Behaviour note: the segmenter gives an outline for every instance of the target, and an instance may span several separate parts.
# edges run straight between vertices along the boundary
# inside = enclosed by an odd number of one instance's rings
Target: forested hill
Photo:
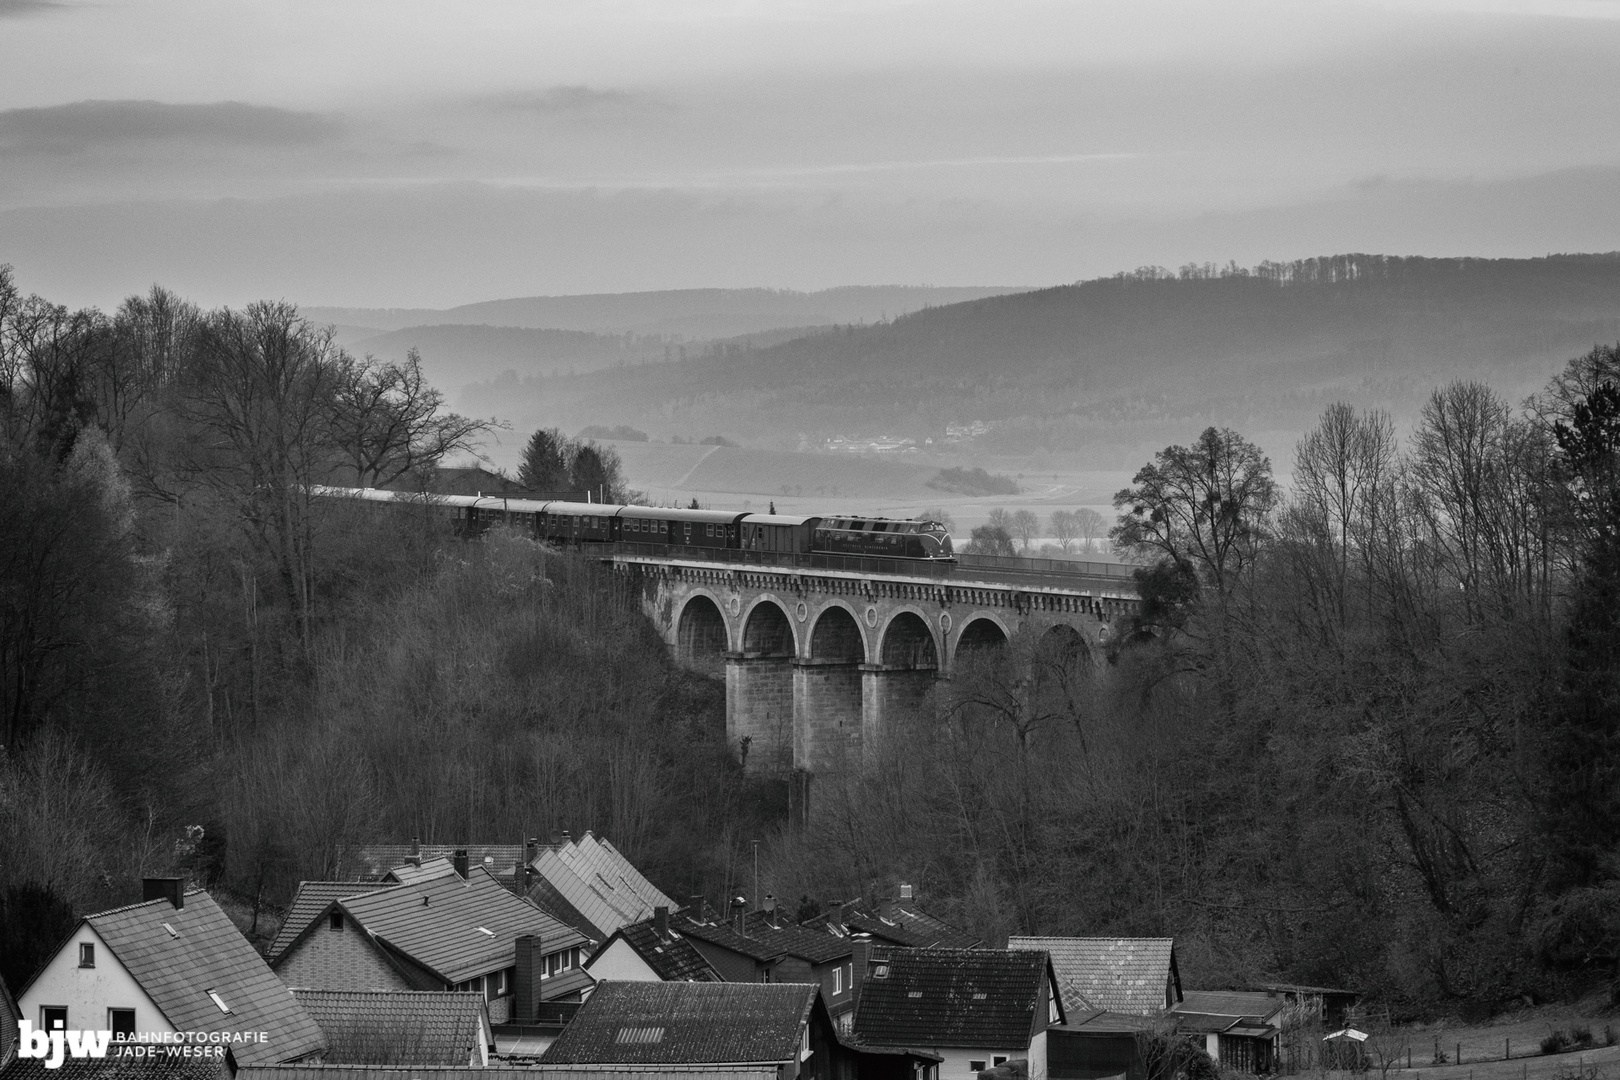
[[[431,324],[472,324],[600,332],[674,335],[691,339],[714,339],[795,326],[872,322],[922,308],[1024,290],[1024,286],[951,287],[920,286],[851,286],[811,292],[763,288],[666,290],[641,292],[524,297],[472,303],[447,309],[399,309],[308,307],[304,314],[317,321],[364,326],[384,331]]]
[[[1345,255],[1244,269],[1189,268],[1176,275],[1155,268],[1067,286],[930,308],[877,325],[839,329],[733,355],[529,383],[525,387],[469,388],[463,404],[478,411],[497,403],[524,421],[633,424],[651,431],[718,430],[769,446],[794,432],[941,434],[947,424],[982,420],[993,426],[981,448],[998,452],[1083,451],[1130,465],[1148,451],[1211,421],[1240,428],[1274,448],[1287,447],[1333,399],[1387,408],[1400,420],[1411,416],[1431,386],[1455,378],[1480,378],[1515,396],[1539,386],[1570,355],[1620,338],[1620,253],[1515,260],[1405,258]]]

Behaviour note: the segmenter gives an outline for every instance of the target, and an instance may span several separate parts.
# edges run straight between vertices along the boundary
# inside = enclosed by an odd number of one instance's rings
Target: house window
[[[977,1073],[983,1071],[987,1065],[984,1060],[970,1060],[969,1065],[970,1071]]]
[[[833,971],[833,994],[835,995],[843,993],[843,971],[842,967],[835,967]]]
[[[1057,996],[1054,992],[1049,991],[1049,1023],[1055,1024],[1060,1021],[1060,1008]]]
[[[42,1006],[41,1011],[41,1027],[47,1032],[58,1028],[65,1029],[67,1025],[68,1009],[64,1006]]]
[[[999,1066],[1005,1063],[1007,1060],[1007,1056],[994,1056],[992,1060],[993,1066]]]
[[[333,910],[329,915],[329,928],[333,931],[342,931],[344,928],[344,922],[343,913],[338,910]]]
[[[81,943],[79,946],[79,968],[95,968],[95,948],[93,943]]]
[[[125,1038],[132,1038],[135,1033],[135,1010],[131,1008],[109,1008],[108,1013],[108,1025],[114,1039]]]

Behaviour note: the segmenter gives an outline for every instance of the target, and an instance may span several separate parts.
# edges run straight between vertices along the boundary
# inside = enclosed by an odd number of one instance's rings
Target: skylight
[[[228,1014],[232,1011],[226,1003],[213,989],[206,991],[209,997],[222,1013]]]
[[[169,922],[162,922],[162,926],[172,938],[179,938],[179,932]]]
[[[479,932],[491,937],[496,936],[493,931],[481,926],[474,928]]]
[[[619,1029],[615,1038],[615,1042],[622,1045],[626,1044],[637,1045],[653,1045],[661,1042],[665,1033],[665,1027],[628,1027]]]

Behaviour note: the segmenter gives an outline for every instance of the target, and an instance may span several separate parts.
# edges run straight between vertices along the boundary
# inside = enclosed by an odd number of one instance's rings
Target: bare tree
[[[1083,507],[1075,512],[1075,520],[1078,534],[1084,541],[1087,550],[1096,550],[1097,541],[1108,535],[1108,523],[1103,515],[1088,507]]]
[[[1067,554],[1080,533],[1079,524],[1074,513],[1069,511],[1059,510],[1051,514],[1049,522],[1050,531],[1057,540],[1061,551]]]
[[[454,451],[477,453],[479,437],[504,426],[495,420],[477,420],[442,412],[443,395],[426,382],[418,352],[412,348],[403,363],[383,362],[369,355],[358,361],[344,353],[336,357],[329,421],[332,439],[353,472],[357,486],[375,487],[384,486],[408,472],[434,467]]]
[[[1040,530],[1040,519],[1032,512],[1024,508],[1011,515],[1010,522],[1012,535],[1019,540],[1021,549],[1027,552]]]

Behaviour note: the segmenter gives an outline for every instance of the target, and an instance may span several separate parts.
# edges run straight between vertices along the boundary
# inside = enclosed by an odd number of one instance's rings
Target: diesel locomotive
[[[856,555],[937,561],[955,559],[949,533],[940,521],[846,516],[804,516],[606,504],[446,495],[428,497],[428,505],[448,513],[463,532],[476,533],[496,524],[507,524],[547,542],[566,544],[630,543],[672,550],[715,548],[767,553]],[[311,491],[320,496],[398,503],[421,502],[423,497],[377,489],[316,486]]]

